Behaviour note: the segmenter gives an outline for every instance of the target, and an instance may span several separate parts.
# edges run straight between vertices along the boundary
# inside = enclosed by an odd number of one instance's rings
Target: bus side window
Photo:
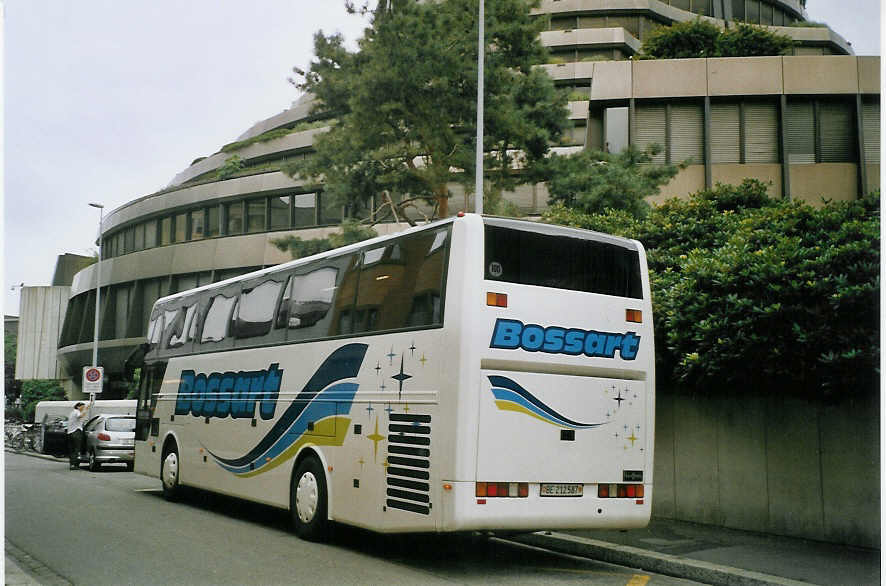
[[[201,343],[214,342],[218,342],[224,340],[227,335],[228,325],[231,319],[232,313],[237,297],[221,294],[217,294],[210,299],[209,304],[200,339]]]
[[[434,232],[425,232],[401,238],[388,245],[383,254],[378,254],[376,249],[365,254],[360,276],[353,322],[353,332],[388,331],[411,327],[428,326],[442,323],[442,295],[448,237],[448,229]]]
[[[173,347],[173,340],[182,336],[184,321],[184,312],[182,308],[168,310],[164,310],[163,315],[165,325],[162,336],[162,349]]]
[[[360,273],[360,261],[362,254],[355,254],[339,260],[347,263],[345,270],[340,272],[341,277],[335,292],[332,315],[328,335],[332,336],[349,334],[353,332],[353,321],[354,305]],[[319,335],[314,337],[321,337],[323,333]]]
[[[233,331],[236,338],[247,338],[265,335],[270,332],[274,319],[278,300],[283,283],[270,277],[256,286],[242,291],[239,300]]]
[[[289,276],[284,287],[280,302],[277,308],[276,317],[274,327],[276,329],[286,329],[288,322],[289,310],[292,286],[293,277]]]
[[[196,304],[192,304],[183,310],[179,310],[177,316],[178,322],[175,329],[170,336],[167,346],[169,348],[174,348],[182,346],[186,341],[191,340],[193,336],[191,334],[192,326],[196,312]]]
[[[292,279],[292,292],[289,304],[287,323],[287,327],[291,329],[307,328],[312,327],[325,318],[331,307],[336,288],[335,285],[339,270],[334,267],[320,267],[304,274],[294,275]]]

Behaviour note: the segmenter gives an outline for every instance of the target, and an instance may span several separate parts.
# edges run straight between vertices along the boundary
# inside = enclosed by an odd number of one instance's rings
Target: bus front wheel
[[[312,541],[321,541],[326,538],[328,529],[327,509],[327,490],[324,470],[319,460],[313,456],[305,459],[298,466],[292,479],[291,494],[291,512],[296,533],[300,538]]]
[[[161,465],[161,475],[163,495],[166,500],[170,501],[174,501],[180,496],[181,488],[179,481],[180,461],[176,446],[174,444],[164,456]]]

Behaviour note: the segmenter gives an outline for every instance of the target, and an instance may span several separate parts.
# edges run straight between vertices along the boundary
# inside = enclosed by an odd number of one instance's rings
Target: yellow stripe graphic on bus
[[[314,423],[314,431],[317,435],[310,435],[304,434],[283,452],[259,469],[236,475],[240,478],[250,478],[268,471],[284,463],[296,455],[301,448],[306,445],[341,446],[350,427],[351,419],[346,417],[334,416],[325,418]]]

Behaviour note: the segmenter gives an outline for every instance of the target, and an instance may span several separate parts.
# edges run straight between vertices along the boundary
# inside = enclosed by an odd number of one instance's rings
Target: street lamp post
[[[94,336],[92,356],[92,367],[95,368],[98,366],[97,356],[98,352],[99,328],[100,322],[100,301],[101,279],[102,249],[102,242],[103,204],[95,202],[91,202],[87,205],[100,209],[100,214],[98,238],[98,256],[96,272],[96,297],[94,327]],[[95,402],[95,394],[90,392],[90,406]]]
[[[476,165],[475,188],[475,212],[483,215],[483,157],[484,153],[483,144],[484,98],[484,72],[485,50],[485,19],[484,8],[485,0],[479,0],[478,30],[478,74],[477,97]]]

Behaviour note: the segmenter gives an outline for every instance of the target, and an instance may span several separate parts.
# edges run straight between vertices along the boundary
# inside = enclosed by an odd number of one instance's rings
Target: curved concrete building
[[[618,150],[629,144],[642,146],[655,142],[664,146],[660,162],[691,162],[663,191],[662,197],[686,194],[720,182],[737,182],[748,176],[771,182],[772,195],[816,201],[822,196],[847,200],[879,187],[879,57],[855,57],[848,42],[826,27],[792,27],[805,18],[805,2],[792,0],[544,0],[536,12],[550,17],[549,29],[540,38],[551,51],[551,63],[543,66],[555,81],[570,92],[570,114],[575,127],[557,149],[566,152],[583,148]],[[322,193],[295,181],[279,170],[286,161],[310,155],[315,134],[324,132],[325,122],[312,118],[310,100],[302,98],[288,109],[256,124],[211,156],[198,159],[177,175],[164,190],[135,198],[105,216],[102,239],[100,360],[108,375],[107,399],[124,395],[127,385],[121,379],[126,358],[143,339],[151,306],[158,297],[289,260],[272,242],[287,233],[309,238],[327,234],[341,221],[344,211],[327,202]],[[778,57],[641,61],[630,60],[654,26],[697,18],[710,19],[721,27],[737,21],[757,22],[792,37],[797,43],[792,56]],[[58,347],[59,361],[78,385],[80,369],[91,360],[97,267],[91,266],[76,274]],[[539,214],[547,205],[545,185],[534,185],[506,195],[527,214]],[[232,155],[238,155],[245,167],[230,175],[218,172]],[[454,214],[464,207],[464,197],[455,196],[450,208]],[[402,229],[400,224],[379,224],[382,234]]]

